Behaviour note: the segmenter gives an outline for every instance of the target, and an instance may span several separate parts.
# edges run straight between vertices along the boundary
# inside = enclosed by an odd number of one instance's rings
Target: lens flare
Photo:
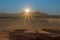
[[[31,21],[34,20],[33,15],[33,13],[31,9],[29,8],[25,8],[22,13],[21,18],[22,16],[22,23],[25,28],[28,28],[29,26],[30,31],[32,28],[32,27],[31,23],[32,25]],[[31,29],[30,29],[30,28],[31,28]]]
[[[30,9],[28,8],[27,7],[24,11],[24,12],[22,16],[24,18],[25,22],[26,20],[30,20],[31,17],[32,19],[32,14]]]

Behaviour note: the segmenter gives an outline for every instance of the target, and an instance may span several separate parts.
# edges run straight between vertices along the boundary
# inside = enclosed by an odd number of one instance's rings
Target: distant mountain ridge
[[[34,11],[29,13],[33,14],[31,15],[38,18],[40,17],[41,18],[60,18],[60,15],[48,15],[47,13],[43,13],[39,11]],[[19,16],[23,15],[24,12],[18,13],[8,13],[0,12],[0,17],[21,17]]]

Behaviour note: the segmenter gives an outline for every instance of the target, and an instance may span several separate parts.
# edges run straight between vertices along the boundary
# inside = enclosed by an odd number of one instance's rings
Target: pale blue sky
[[[34,10],[38,10],[42,12],[45,12],[49,14],[58,14],[59,16],[60,12],[60,0],[0,0],[0,12],[19,12],[20,10],[21,9],[26,6],[26,5],[30,7]]]

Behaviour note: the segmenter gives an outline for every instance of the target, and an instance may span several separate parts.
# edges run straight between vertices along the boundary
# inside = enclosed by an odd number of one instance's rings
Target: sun
[[[30,9],[26,8],[25,11],[27,13],[31,12],[30,11]]]
[[[26,19],[28,19],[32,16],[30,12],[31,12],[30,8],[26,8],[25,7],[24,12],[22,16],[23,17]]]
[[[25,11],[24,14],[24,16],[29,17],[27,16],[31,16],[30,10],[31,11],[29,8],[27,8],[23,11]]]

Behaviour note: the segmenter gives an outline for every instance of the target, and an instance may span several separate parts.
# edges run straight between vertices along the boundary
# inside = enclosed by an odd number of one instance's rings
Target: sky
[[[58,15],[56,14],[60,15],[60,0],[0,0],[0,12],[12,12],[10,13],[20,12],[23,8],[27,6],[33,10],[41,11],[42,12],[50,14],[54,14]]]

